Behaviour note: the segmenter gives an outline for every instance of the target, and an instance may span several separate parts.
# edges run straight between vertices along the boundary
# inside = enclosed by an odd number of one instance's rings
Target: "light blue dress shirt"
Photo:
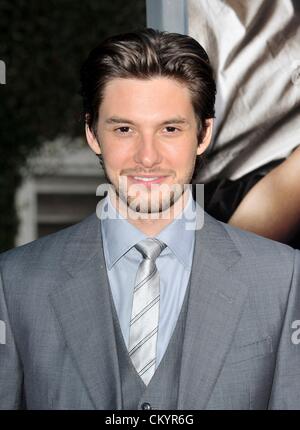
[[[191,269],[194,249],[195,231],[191,226],[193,222],[195,203],[190,193],[188,201],[182,213],[161,231],[156,237],[167,245],[156,261],[160,277],[160,301],[159,324],[157,342],[157,367],[165,352],[174,329],[182,306],[189,280]],[[129,332],[135,279],[139,265],[143,258],[139,251],[135,249],[134,245],[147,237],[120,215],[113,206],[108,196],[105,196],[102,208],[102,214],[105,213],[101,223],[105,259],[108,277],[114,302],[124,340],[127,347],[129,342]],[[189,221],[189,229],[185,228]]]

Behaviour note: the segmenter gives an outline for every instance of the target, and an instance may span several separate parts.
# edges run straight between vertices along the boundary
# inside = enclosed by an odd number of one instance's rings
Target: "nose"
[[[161,155],[159,145],[159,141],[153,136],[143,136],[138,142],[134,158],[135,162],[145,167],[150,168],[157,165],[161,162]]]

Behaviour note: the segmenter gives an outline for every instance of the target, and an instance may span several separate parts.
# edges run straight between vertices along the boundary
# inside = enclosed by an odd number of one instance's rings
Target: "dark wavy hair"
[[[201,45],[190,36],[174,33],[163,32],[149,28],[138,31],[114,36],[106,39],[98,46],[92,50],[81,68],[81,94],[83,98],[83,112],[86,122],[91,130],[95,133],[99,109],[102,100],[105,86],[112,78],[126,78],[149,79],[160,76],[174,79],[186,85],[189,89],[191,94],[193,107],[198,120],[198,138],[200,143],[202,139],[202,134],[205,129],[205,120],[214,117],[215,113],[214,107],[215,103],[216,87],[212,69],[207,54]]]

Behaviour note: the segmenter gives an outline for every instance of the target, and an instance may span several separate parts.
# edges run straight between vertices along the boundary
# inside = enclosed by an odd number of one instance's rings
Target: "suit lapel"
[[[63,264],[65,271],[69,276],[61,285],[57,285],[50,297],[56,316],[59,321],[62,331],[75,363],[86,386],[91,399],[96,409],[121,409],[121,395],[119,369],[116,347],[108,282],[102,246],[100,223],[96,216],[92,216],[88,220],[81,224],[66,246]]]
[[[178,409],[204,409],[207,404],[215,383],[224,363],[225,357],[228,351],[243,308],[243,304],[247,294],[247,288],[238,277],[239,260],[241,256],[225,229],[222,225],[206,214],[205,215],[204,227],[196,232],[195,249],[191,277],[191,282],[182,358],[179,388]]]

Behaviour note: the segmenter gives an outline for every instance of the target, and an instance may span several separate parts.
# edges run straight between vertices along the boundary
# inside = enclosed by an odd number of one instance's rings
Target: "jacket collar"
[[[188,308],[183,346],[179,388],[178,409],[205,409],[230,347],[242,311],[248,288],[239,277],[241,270],[241,254],[230,237],[224,225],[205,213],[203,228],[196,231],[195,246],[188,303]]]

